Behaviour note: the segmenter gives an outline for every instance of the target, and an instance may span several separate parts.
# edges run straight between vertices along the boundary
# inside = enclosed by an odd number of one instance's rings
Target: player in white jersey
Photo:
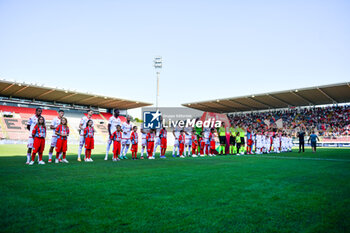
[[[287,151],[286,148],[287,144],[286,146],[286,139],[285,134],[282,134],[281,139],[280,137],[281,143],[280,141],[281,147],[281,152],[286,152]]]
[[[267,138],[266,134],[263,134],[262,137],[262,141],[263,153],[267,153],[267,148],[268,150],[267,146],[268,148],[267,143]]]
[[[31,156],[34,140],[32,134],[32,132],[34,128],[38,121],[38,119],[41,115],[42,114],[42,110],[39,106],[35,111],[35,115],[34,115],[30,118],[29,119],[27,123],[27,129],[30,132],[28,141],[27,146],[27,160],[26,164],[30,164],[29,163],[31,160]]]
[[[161,143],[160,136],[159,138],[160,131],[162,127],[158,129],[155,129],[155,140],[153,153],[153,157],[155,157],[156,149],[157,151],[158,145],[160,148]]]
[[[181,127],[180,128],[177,124],[177,126],[175,126],[173,130],[174,142],[173,153],[173,157],[179,157],[179,140],[178,140],[180,135]]]
[[[141,135],[142,139],[141,146],[141,159],[145,158],[143,156],[145,149],[147,146],[147,142],[146,137],[148,132],[144,129],[141,129]]]
[[[51,143],[49,151],[49,158],[48,163],[51,163],[52,161],[52,157],[53,151],[56,146],[57,141],[56,128],[60,125],[62,117],[64,116],[64,112],[63,110],[59,110],[58,112],[58,116],[53,119],[49,128],[53,130],[52,138],[51,139]]]
[[[280,145],[280,139],[279,135],[275,134],[273,138],[273,144],[274,152],[276,153],[280,153],[280,149],[279,151]]]
[[[266,153],[270,153],[272,141],[271,135],[268,133],[266,133],[265,138],[265,151]]]
[[[92,119],[93,112],[91,109],[87,111],[87,115],[89,116],[84,116],[81,120],[79,125],[80,133],[80,139],[78,153],[78,157],[77,159],[80,163],[81,159],[81,155],[83,146],[84,148],[85,140],[84,131],[87,126],[87,122]],[[92,127],[94,126],[94,122],[92,121]]]
[[[111,138],[112,134],[116,131],[117,125],[122,125],[121,119],[119,117],[119,113],[120,113],[118,109],[116,109],[114,110],[114,114],[113,116],[109,118],[108,127],[107,126],[109,135],[107,145],[105,159],[103,160],[108,160],[108,156],[111,144],[113,143],[113,140]]]
[[[121,142],[122,144],[121,155],[121,159],[127,159],[126,155],[130,145],[131,139],[130,141],[131,133],[133,126],[131,122],[130,123],[131,117],[129,116],[127,116],[127,121],[122,124],[122,138]]]
[[[286,141],[287,147],[286,145],[287,149],[287,152],[291,152],[291,138],[289,134],[286,134]]]
[[[209,154],[210,149],[209,151],[210,143],[209,138],[210,132],[210,128],[208,127],[204,128],[203,127],[204,137],[205,145],[204,152],[206,155],[210,155],[211,156],[210,152]]]
[[[288,138],[288,151],[291,152],[292,152],[293,143],[291,135],[289,133]]]
[[[185,145],[184,156],[190,156],[191,156],[192,139],[192,127],[186,127],[184,128],[185,136]],[[186,147],[187,149],[187,155],[186,154]]]
[[[257,132],[257,135],[255,137],[255,144],[256,142],[255,146],[256,154],[261,154],[262,142],[262,136],[260,132]]]

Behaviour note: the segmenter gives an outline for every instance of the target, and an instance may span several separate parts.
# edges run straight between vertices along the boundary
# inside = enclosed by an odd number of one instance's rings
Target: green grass
[[[70,147],[69,164],[25,165],[25,147],[21,145],[0,145],[0,193],[1,197],[0,214],[1,232],[350,232],[350,149],[320,149],[315,155],[308,150],[305,154],[291,153],[281,153],[280,157],[334,158],[342,160],[337,161],[275,158],[273,154],[268,157],[250,156],[225,156],[215,157],[175,159],[170,156],[165,160],[128,160],[115,163],[103,160],[104,146],[98,146],[93,155],[94,163],[76,162],[76,147]]]

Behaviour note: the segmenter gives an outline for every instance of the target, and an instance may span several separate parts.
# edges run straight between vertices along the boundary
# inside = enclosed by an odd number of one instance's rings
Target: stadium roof
[[[74,91],[42,86],[37,85],[18,82],[13,82],[4,80],[0,80],[0,96],[18,98],[30,99],[44,101],[72,104],[104,108],[111,109],[109,108],[129,109],[147,106],[151,105],[150,103],[128,100],[112,97],[98,95],[89,93],[85,93]]]
[[[262,110],[293,107],[303,106],[331,104],[342,103],[346,103],[350,102],[350,83],[340,83],[338,84],[334,84],[323,86],[289,90],[278,92],[259,94],[255,94],[247,96],[234,97],[230,98],[190,103],[182,104],[183,106],[209,112],[227,113],[232,112],[238,112]]]

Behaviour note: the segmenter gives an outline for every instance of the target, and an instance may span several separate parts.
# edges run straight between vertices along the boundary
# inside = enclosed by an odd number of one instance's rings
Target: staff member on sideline
[[[317,135],[316,135],[314,131],[312,131],[312,133],[309,137],[308,142],[310,143],[311,140],[311,146],[314,154],[316,151],[317,140],[318,142],[319,140],[319,139]]]
[[[302,148],[302,152],[306,152],[304,150],[304,141],[305,133],[304,131],[300,131],[298,134],[299,142],[299,150],[298,154],[299,153],[301,152],[301,148]]]

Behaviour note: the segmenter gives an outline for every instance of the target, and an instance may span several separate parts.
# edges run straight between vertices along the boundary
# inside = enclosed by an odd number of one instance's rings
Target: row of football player
[[[36,108],[35,113],[27,122],[27,129],[30,131],[27,146],[28,147],[27,154],[27,164],[33,164],[35,156],[38,152],[39,156],[38,164],[46,164],[42,160],[42,155],[45,145],[46,129],[44,117],[42,115],[42,108]],[[58,110],[58,116],[53,119],[49,128],[53,131],[49,153],[49,157],[48,162],[51,163],[54,151],[56,149],[56,163],[60,161],[67,163],[65,156],[67,149],[67,141],[69,134],[69,129],[67,120],[64,116],[64,110]],[[93,110],[87,111],[87,116],[83,116],[79,125],[79,132],[80,138],[79,143],[78,156],[77,160],[81,162],[81,155],[83,147],[85,147],[85,162],[91,162],[91,151],[94,147],[94,123],[92,119]],[[129,147],[132,128],[132,125],[130,121],[130,117],[127,117],[127,121],[122,124],[119,118],[119,110],[114,111],[116,117],[111,117],[108,128],[109,132],[109,137],[107,149],[107,155],[112,141],[112,135],[116,130],[116,125],[121,125],[123,134],[122,143],[123,144],[122,149],[121,158],[126,158],[126,153]],[[113,127],[110,125],[112,118],[115,118],[113,122]]]
[[[113,161],[117,161],[121,158],[126,158],[126,154],[130,141],[132,144],[132,158],[137,159],[138,136],[136,126],[132,127],[134,131],[128,136],[131,130],[130,118],[128,117],[126,122],[121,125],[110,122],[108,129],[110,134],[108,146],[112,141],[114,146],[113,153]],[[188,150],[188,156],[192,147],[192,154],[195,158],[197,153],[201,156],[204,156],[204,149],[207,155],[215,155],[215,138],[214,129],[212,129],[205,141],[203,136],[198,138],[194,130],[190,140],[188,136],[185,136],[185,133],[182,129],[179,136],[176,131],[174,134],[176,136],[174,156],[177,149],[179,157],[184,157],[184,150],[186,145]],[[45,164],[42,157],[45,146],[46,129],[44,117],[41,116],[41,109],[38,108],[35,115],[28,120],[28,128],[31,132],[28,148],[33,150],[31,155],[28,152],[27,163],[33,165],[37,152],[39,155],[39,164]],[[52,162],[52,158],[53,148],[56,148],[56,158],[55,162],[58,163],[61,155],[63,158],[62,162],[68,163],[66,158],[67,144],[69,133],[69,129],[67,120],[64,116],[64,111],[61,110],[58,117],[53,120],[50,128],[55,130],[51,140],[51,145],[48,162]],[[80,123],[81,134],[80,135],[80,145],[78,155],[78,161],[80,161],[82,146],[85,145],[85,162],[91,162],[91,150],[94,149],[94,132],[92,116],[92,111],[88,111],[88,116],[84,116]],[[147,147],[148,158],[153,160],[157,145],[161,146],[161,158],[165,158],[165,153],[167,145],[167,133],[164,127],[156,137],[155,130],[151,130],[147,135],[142,129],[142,145],[141,158],[143,158],[143,150]],[[116,130],[112,133],[112,125],[115,125]],[[240,137],[237,137],[237,144],[240,144]],[[106,154],[106,161],[108,158],[108,154]],[[199,152],[197,148],[202,148]],[[123,150],[124,154],[120,154]]]
[[[291,152],[292,150],[293,145],[292,138],[286,134],[278,135],[276,134],[272,136],[270,135],[258,134],[256,135],[255,136],[254,141],[256,154],[267,153],[273,152],[277,153],[284,152]]]
[[[202,135],[198,139],[194,131],[192,135],[187,132],[176,130],[173,133],[175,137],[173,155],[174,157],[177,150],[177,156],[181,156],[180,152],[184,152],[185,147],[187,147],[187,155],[190,155],[191,147],[193,156],[206,154],[211,155],[215,154],[215,130],[205,129]],[[131,141],[138,142],[137,128],[131,134],[133,127],[130,121],[130,117],[127,117],[127,121],[122,124],[119,118],[119,110],[116,109],[113,116],[109,120],[108,128],[109,134],[109,140],[108,140],[105,160],[108,160],[108,155],[112,141],[117,153],[119,150],[118,158],[113,157],[115,161],[120,158],[126,159],[126,154],[129,148]],[[28,120],[27,128],[31,132],[29,138],[27,156],[27,164],[32,163],[36,153],[39,153],[39,164],[45,164],[42,160],[42,152],[45,145],[46,130],[45,119],[41,116],[42,108],[37,108],[34,116]],[[67,146],[67,138],[69,134],[69,129],[67,124],[67,120],[64,116],[64,111],[60,110],[57,117],[51,123],[50,129],[54,131],[52,136],[48,162],[52,162],[52,156],[54,148],[56,148],[56,161],[57,163],[59,155],[63,157],[63,162],[68,162],[65,157]],[[95,145],[93,139],[94,133],[92,116],[93,111],[89,110],[86,117],[84,115],[80,122],[80,140],[77,160],[81,162],[81,155],[82,149],[85,144],[85,161],[92,161],[91,156],[91,151]],[[142,134],[142,146],[141,155],[143,158],[144,149],[147,147],[148,158],[153,158],[158,145],[161,147],[161,158],[165,157],[166,146],[164,146],[164,140],[166,143],[166,131],[165,128],[161,130],[163,133],[152,131],[148,133],[148,139],[145,131],[141,130]],[[230,148],[235,149],[239,146],[238,152],[244,151],[244,133],[242,137],[236,136],[234,141]],[[256,147],[259,151],[260,148],[269,148],[265,146],[260,146],[260,140],[256,140]],[[115,135],[118,125],[120,128],[120,137]],[[251,152],[252,142],[250,146],[248,138],[248,153]],[[194,152],[200,148],[203,150],[203,153]],[[138,158],[134,154],[135,149],[132,148],[133,158]],[[149,141],[153,141],[153,146],[149,145]],[[119,147],[116,142],[120,142],[121,149]],[[181,133],[184,137],[179,137]],[[42,118],[41,123],[38,121]],[[181,140],[185,142],[182,144]],[[251,136],[254,134],[248,134]]]

